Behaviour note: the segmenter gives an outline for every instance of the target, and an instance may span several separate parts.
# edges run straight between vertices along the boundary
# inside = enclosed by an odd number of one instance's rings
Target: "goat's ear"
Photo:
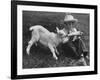
[[[57,32],[59,32],[59,28],[57,26],[56,28]]]

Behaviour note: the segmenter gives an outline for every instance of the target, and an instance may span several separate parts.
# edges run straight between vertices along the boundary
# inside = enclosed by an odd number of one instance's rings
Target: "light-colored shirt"
[[[77,32],[77,29],[75,28],[71,28],[69,32],[69,34],[71,34]],[[69,40],[75,41],[77,38],[78,37],[74,35],[69,37],[71,38]]]

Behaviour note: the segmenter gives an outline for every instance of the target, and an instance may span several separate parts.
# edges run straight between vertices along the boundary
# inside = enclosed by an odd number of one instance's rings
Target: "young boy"
[[[69,38],[68,45],[71,49],[72,47],[72,49],[74,52],[78,57],[82,56],[83,49],[83,45],[79,38],[80,38],[79,35],[82,35],[82,32],[77,30],[75,27],[75,25],[78,21],[78,20],[74,18],[71,14],[67,14],[64,19],[64,24],[66,25],[65,28],[64,28],[67,33]]]

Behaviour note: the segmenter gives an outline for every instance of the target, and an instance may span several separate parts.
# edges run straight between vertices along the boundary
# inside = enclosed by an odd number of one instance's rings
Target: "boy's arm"
[[[73,32],[67,35],[70,36],[75,36],[82,35],[84,33],[80,31],[76,31],[78,32]]]

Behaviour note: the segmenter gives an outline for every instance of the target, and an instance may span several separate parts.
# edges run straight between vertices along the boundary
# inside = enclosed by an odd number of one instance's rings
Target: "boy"
[[[81,37],[78,36],[84,34],[82,32],[77,30],[75,27],[75,25],[78,21],[78,20],[74,18],[71,14],[67,14],[64,19],[64,24],[66,25],[65,28],[64,28],[67,33],[65,34],[68,34],[69,39],[68,44],[68,46],[72,48],[72,49],[79,58],[84,55],[82,54],[84,49],[85,51],[86,49],[87,48],[83,45]]]

